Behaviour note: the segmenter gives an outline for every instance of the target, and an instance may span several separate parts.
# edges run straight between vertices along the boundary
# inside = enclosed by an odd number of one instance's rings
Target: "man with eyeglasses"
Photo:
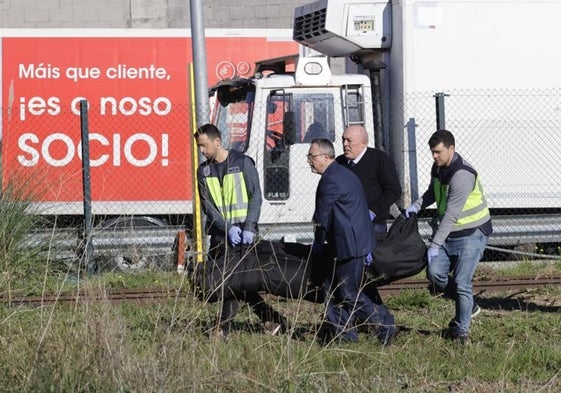
[[[335,258],[333,263],[324,262],[322,283],[325,296],[327,322],[338,339],[345,341],[358,341],[358,334],[354,324],[357,317],[373,326],[377,336],[383,346],[389,345],[397,332],[394,319],[383,305],[377,304],[361,292],[360,286],[364,262],[367,255],[371,254],[373,245],[372,224],[368,212],[368,208],[360,180],[347,168],[336,163],[333,144],[327,139],[320,138],[312,140],[308,153],[307,159],[312,171],[321,175],[316,192],[315,208],[313,219],[315,225],[314,242],[311,248],[316,257],[327,249]]]

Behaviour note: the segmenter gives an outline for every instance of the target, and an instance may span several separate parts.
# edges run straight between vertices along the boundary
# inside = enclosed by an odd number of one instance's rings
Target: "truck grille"
[[[321,41],[334,34],[325,29],[327,9],[323,8],[304,15],[299,16],[294,19],[293,38],[296,42],[302,43],[313,44],[314,42]]]

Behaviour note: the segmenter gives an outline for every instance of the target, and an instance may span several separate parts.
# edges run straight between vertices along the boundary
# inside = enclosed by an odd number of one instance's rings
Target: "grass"
[[[217,306],[199,301],[189,294],[149,305],[84,301],[33,308],[4,305],[0,307],[0,392],[68,392],[208,392],[340,392],[402,392],[553,392],[561,390],[561,290],[557,288],[541,288],[516,294],[489,294],[478,299],[484,311],[472,322],[471,344],[464,346],[443,340],[439,335],[453,314],[453,304],[441,298],[433,298],[424,290],[408,290],[385,300],[403,330],[390,347],[384,349],[367,332],[362,332],[359,343],[319,345],[313,334],[321,318],[321,305],[268,298],[270,302],[287,316],[293,328],[303,332],[303,340],[264,334],[256,317],[243,307],[238,315],[234,331],[225,341],[212,338],[212,322],[217,313]],[[108,289],[100,278],[82,281],[82,289],[93,296],[102,294]],[[177,288],[183,280],[173,273],[161,273],[170,287]]]
[[[380,347],[377,340],[362,331],[359,343],[319,345],[314,334],[321,320],[323,306],[305,302],[285,301],[272,297],[267,299],[289,319],[292,330],[302,332],[303,340],[265,334],[255,315],[243,306],[237,317],[234,331],[225,341],[212,338],[213,323],[218,311],[217,305],[199,301],[189,290],[188,281],[171,272],[147,272],[133,275],[111,273],[61,284],[64,277],[52,278],[52,287],[67,293],[83,292],[93,299],[113,289],[151,287],[184,289],[179,297],[150,304],[112,303],[85,299],[68,304],[59,304],[33,308],[20,306],[16,303],[0,305],[0,392],[208,392],[403,392],[561,392],[561,288],[538,288],[519,293],[483,294],[477,299],[484,311],[473,320],[470,345],[464,346],[442,340],[440,333],[453,315],[453,303],[431,295],[425,290],[407,290],[385,300],[402,331],[389,348]],[[38,269],[28,281],[40,283],[42,277],[49,276]]]
[[[538,261],[528,260],[524,260],[516,263],[505,264],[499,267],[492,269],[490,273],[495,276],[533,276],[543,278],[553,276],[558,276],[561,272],[561,260]]]
[[[40,217],[33,212],[29,201],[34,198],[30,190],[34,187],[25,187],[33,182],[23,182],[19,184],[13,183],[5,185],[0,195],[0,264],[2,268],[2,274],[0,278],[0,288],[3,295],[9,296],[22,289],[21,282],[31,275],[40,277],[33,272],[39,266],[43,266],[46,260],[45,256],[48,252],[48,244],[34,243],[32,239],[36,228],[40,226]]]
[[[0,202],[0,261],[3,267],[0,291],[6,301],[0,305],[0,392],[364,392],[561,392],[561,288],[542,288],[516,293],[484,293],[477,299],[484,311],[472,322],[471,343],[465,346],[443,340],[440,335],[454,313],[454,304],[439,297],[431,297],[426,290],[407,290],[385,300],[401,329],[392,346],[384,348],[363,328],[359,343],[335,343],[325,346],[318,343],[314,334],[322,318],[322,305],[267,297],[268,301],[286,316],[293,332],[300,333],[301,340],[288,335],[274,336],[266,335],[256,317],[245,306],[238,312],[234,330],[225,341],[213,337],[213,322],[218,313],[218,306],[200,301],[190,291],[187,279],[171,272],[148,271],[137,274],[110,273],[88,277],[62,263],[49,260],[48,245],[29,246],[28,235],[36,225],[25,204],[13,202],[5,191]],[[145,288],[182,289],[177,297],[147,304],[117,303],[95,300],[115,288]],[[481,264],[476,276],[485,278],[498,274],[542,275],[559,273],[560,263],[523,262],[516,267],[495,270]],[[20,305],[13,299],[25,295],[43,296],[53,293],[66,294],[84,293],[88,295],[73,302],[30,307]]]

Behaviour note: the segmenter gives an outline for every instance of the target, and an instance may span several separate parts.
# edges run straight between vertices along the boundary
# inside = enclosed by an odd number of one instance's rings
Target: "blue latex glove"
[[[370,266],[372,264],[373,260],[373,258],[372,253],[368,253],[365,257],[365,264],[366,266]]]
[[[430,246],[427,251],[427,259],[429,265],[438,255],[439,253],[439,248]]]
[[[323,244],[315,241],[314,242],[312,245],[312,252],[315,253],[321,253],[323,250]]]
[[[371,222],[372,220],[373,222],[376,216],[376,214],[370,210],[369,209],[369,214]]]
[[[242,241],[241,236],[242,232],[241,228],[237,226],[234,226],[229,229],[228,234],[228,238],[231,244],[235,246],[237,246]]]
[[[414,213],[414,214],[418,213],[418,210],[416,206],[415,205],[411,205],[410,207],[405,210],[404,214],[406,218],[409,218],[410,216],[410,214]]]
[[[242,243],[245,244],[252,244],[254,239],[254,233],[249,231],[243,231],[242,234]]]

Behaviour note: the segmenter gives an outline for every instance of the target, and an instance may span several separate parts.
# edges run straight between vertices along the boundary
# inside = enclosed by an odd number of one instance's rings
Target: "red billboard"
[[[2,166],[4,186],[17,178],[40,183],[38,199],[43,202],[74,202],[82,200],[80,102],[87,99],[89,132],[92,200],[101,202],[128,201],[188,201],[192,200],[191,136],[191,116],[193,112],[189,89],[189,65],[192,61],[191,39],[187,37],[2,37]],[[296,53],[298,45],[287,39],[273,40],[263,37],[207,37],[208,83],[212,84],[221,79],[234,76],[251,76],[254,61]]]

